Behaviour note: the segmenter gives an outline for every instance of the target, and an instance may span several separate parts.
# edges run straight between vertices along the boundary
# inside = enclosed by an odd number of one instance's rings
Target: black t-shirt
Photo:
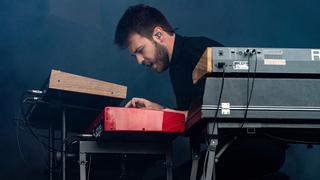
[[[192,77],[192,73],[200,58],[204,52],[207,47],[217,47],[222,46],[220,43],[205,37],[183,37],[177,34],[176,35],[174,44],[174,48],[169,68],[171,81],[174,91],[176,97],[177,109],[180,110],[188,110],[191,100],[192,86],[193,88]]]

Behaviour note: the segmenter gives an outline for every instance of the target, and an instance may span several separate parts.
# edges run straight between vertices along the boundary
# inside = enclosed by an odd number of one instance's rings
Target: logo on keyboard
[[[311,51],[311,55],[312,61],[319,60],[320,60],[320,50],[318,49],[312,49]]]
[[[236,70],[248,70],[249,68],[248,61],[233,61],[233,69]]]

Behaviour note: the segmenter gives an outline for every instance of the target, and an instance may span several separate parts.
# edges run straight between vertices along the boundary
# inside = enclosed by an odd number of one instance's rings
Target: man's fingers
[[[131,100],[132,102],[133,107],[140,108],[142,108],[146,106],[145,104],[145,100],[141,98],[134,98]]]
[[[125,106],[126,107],[142,108],[146,108],[156,110],[163,110],[164,108],[164,107],[156,103],[154,103],[150,101],[143,98],[137,98],[135,97],[131,99]]]
[[[137,107],[137,99],[136,98],[132,98],[125,106],[126,107]]]
[[[126,107],[130,107],[141,108],[146,107],[145,101],[146,101],[145,99],[141,98],[133,98],[124,106]]]
[[[130,101],[124,106],[127,108],[131,106],[131,101]]]
[[[126,109],[128,107],[133,107],[132,102],[132,100],[131,100],[125,105]]]

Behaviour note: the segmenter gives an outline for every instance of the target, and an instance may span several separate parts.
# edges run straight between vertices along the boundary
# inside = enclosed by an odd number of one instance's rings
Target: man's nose
[[[142,55],[136,55],[136,59],[139,65],[140,63],[140,65],[143,64],[144,59]]]

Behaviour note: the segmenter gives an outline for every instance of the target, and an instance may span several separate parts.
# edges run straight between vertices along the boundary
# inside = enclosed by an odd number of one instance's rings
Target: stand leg
[[[62,143],[62,154],[61,152],[62,156],[62,180],[66,180],[66,114],[65,109],[62,109],[62,128],[61,133],[62,133],[61,137]]]
[[[190,180],[196,180],[197,176],[198,167],[200,156],[200,143],[198,138],[194,137],[190,137],[190,142],[192,154],[192,165],[191,169]]]
[[[232,139],[223,146],[220,151],[216,154],[215,160],[217,163],[220,157],[225,151],[229,146],[231,146],[234,141],[238,139],[237,138],[236,136],[234,137],[232,138],[234,139]]]
[[[49,180],[53,180],[54,176],[53,171],[53,158],[54,150],[53,146],[54,142],[54,134],[53,123],[50,119],[49,126],[49,133],[48,131],[49,137]]]
[[[218,142],[218,140],[216,139],[211,139],[210,142],[208,149],[209,154],[208,155],[208,163],[206,169],[206,174],[205,179],[208,180],[214,180],[216,179],[215,175],[216,177],[215,170],[215,159],[216,149]]]
[[[206,168],[204,176],[205,178],[205,180],[216,180],[215,164],[216,162],[216,154],[218,143],[218,128],[216,122],[212,123],[209,123],[207,126],[208,130],[207,133],[209,141],[209,145],[207,150],[208,154],[207,165],[205,166],[204,164],[204,168]]]
[[[80,173],[80,180],[86,180],[86,164],[87,162],[86,157],[86,153],[81,153],[80,151],[79,155],[79,159]]]
[[[166,157],[166,172],[167,180],[171,180],[173,179],[173,175],[172,168],[173,170],[172,154],[172,148],[171,150],[172,145],[170,143],[167,148]]]

